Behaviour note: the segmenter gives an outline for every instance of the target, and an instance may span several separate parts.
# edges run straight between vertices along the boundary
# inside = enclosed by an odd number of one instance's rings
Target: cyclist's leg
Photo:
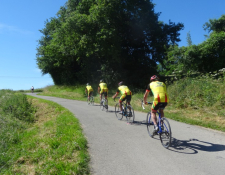
[[[93,95],[93,91],[90,91],[89,96],[89,100],[90,102],[90,97],[94,96]]]
[[[151,110],[152,120],[155,126],[157,126],[157,119],[156,115],[157,111],[159,108],[158,102],[157,101],[153,101]]]
[[[120,97],[119,101],[120,107],[121,112],[123,110],[122,107],[122,103],[125,99],[126,95],[124,94]]]
[[[100,104],[102,100],[102,93],[103,93],[101,89],[100,94]]]
[[[128,105],[130,105],[131,99],[131,95],[127,95],[125,99],[127,100]]]
[[[160,103],[159,107],[159,111],[161,115],[161,118],[165,117],[164,116],[164,110],[167,105],[167,102],[163,103]]]
[[[90,101],[90,91],[88,91],[88,101]]]
[[[105,105],[108,105],[107,95],[107,91],[104,92],[105,100]]]
[[[104,92],[105,98],[107,101],[108,89],[105,89]]]

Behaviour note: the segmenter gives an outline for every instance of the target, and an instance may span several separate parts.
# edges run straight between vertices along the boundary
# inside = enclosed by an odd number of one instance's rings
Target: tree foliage
[[[182,23],[176,24],[170,21],[168,24],[158,21],[159,13],[154,13],[154,4],[149,0],[140,0],[136,1],[132,0],[123,1],[119,0],[68,0],[65,6],[61,7],[57,14],[57,16],[46,21],[45,28],[40,31],[43,35],[39,42],[37,50],[37,63],[43,74],[49,73],[52,77],[56,85],[69,85],[78,83],[93,82],[98,82],[101,78],[105,79],[107,83],[112,84],[122,79],[129,84],[139,87],[146,83],[149,79],[149,75],[157,73],[157,63],[161,63],[164,66],[163,62],[166,57],[165,53],[171,44],[175,45],[180,41],[179,36],[179,31],[184,28]]]
[[[171,46],[167,52],[167,59],[164,60],[167,64],[166,70],[165,68],[163,72],[169,74],[173,72],[177,73],[186,74],[196,72],[204,73],[216,71],[225,67],[225,15],[223,15],[218,19],[211,19],[203,25],[204,29],[209,31],[211,33],[206,40],[198,45],[189,45],[186,47]]]

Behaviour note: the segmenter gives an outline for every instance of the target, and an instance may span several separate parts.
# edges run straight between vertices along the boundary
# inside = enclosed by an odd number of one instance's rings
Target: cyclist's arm
[[[116,98],[118,95],[120,91],[118,88],[117,91],[113,97],[111,98]]]
[[[117,91],[114,96],[111,98],[116,98],[119,93]]]
[[[148,85],[144,95],[144,100],[143,98],[144,104],[146,104],[148,95],[149,95],[150,89],[150,85]]]

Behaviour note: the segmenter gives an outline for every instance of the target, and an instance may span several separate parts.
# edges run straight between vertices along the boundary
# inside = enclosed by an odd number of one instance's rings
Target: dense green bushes
[[[34,117],[33,112],[34,114],[35,110],[32,106],[31,102],[28,101],[26,95],[20,93],[16,93],[12,91],[8,90],[1,90],[0,93],[0,103],[1,107],[0,111],[5,115],[9,115],[13,117],[17,118],[21,120],[29,122],[33,122],[34,121]]]
[[[176,107],[181,108],[185,108],[190,107],[195,109],[207,107],[209,108],[213,108],[216,110],[221,110],[224,108],[225,102],[225,79],[223,78],[215,79],[211,76],[209,75],[205,75],[207,76],[202,76],[195,78],[190,78],[188,77],[181,80],[175,82],[171,85],[168,88],[168,92],[170,96],[170,102]]]

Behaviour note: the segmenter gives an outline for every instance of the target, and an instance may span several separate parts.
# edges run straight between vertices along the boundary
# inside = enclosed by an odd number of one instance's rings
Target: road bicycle
[[[103,112],[105,109],[106,113],[108,110],[108,100],[106,99],[104,95],[103,94],[102,99],[100,103],[100,108]]]
[[[157,121],[158,131],[155,131],[154,126],[154,124],[151,116],[151,112],[152,111],[148,112],[146,119],[147,129],[149,136],[153,138],[155,135],[159,135],[162,144],[165,148],[169,148],[170,144],[171,146],[171,141],[172,135],[171,128],[169,122],[165,117],[161,117],[161,115],[159,111],[157,111],[156,115]],[[143,100],[142,102],[142,108],[145,110]],[[148,105],[151,105],[152,103],[147,101]]]
[[[122,102],[122,113],[119,112],[121,112],[120,107],[120,103],[116,103],[115,107],[115,114],[118,120],[122,120],[123,117],[126,117],[127,122],[129,122],[130,123],[135,121],[135,115],[134,110],[131,105],[126,104],[128,103],[126,99],[125,102]],[[116,102],[115,99],[114,97],[114,101]],[[118,98],[120,97],[115,97]]]
[[[90,102],[88,99],[88,98],[87,96],[87,101],[88,105],[94,105],[94,98],[91,94],[90,98]]]

